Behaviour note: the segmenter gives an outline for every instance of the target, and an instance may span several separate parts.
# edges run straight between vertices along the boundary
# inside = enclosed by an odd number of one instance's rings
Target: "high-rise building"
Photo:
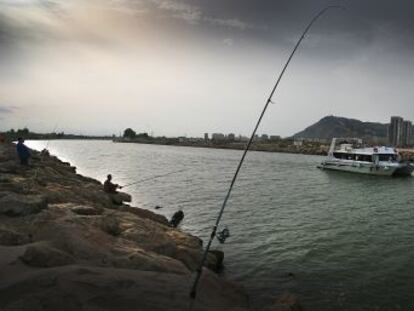
[[[235,134],[231,133],[230,132],[227,136],[227,140],[230,141],[234,141],[235,139]]]
[[[410,145],[413,146],[414,146],[414,124],[411,129],[412,137],[411,136],[411,141]]]
[[[402,128],[402,141],[401,145],[404,146],[411,146],[412,144],[413,133],[412,130],[412,122],[410,121],[403,121]]]
[[[402,143],[403,125],[403,118],[396,116],[392,116],[391,118],[391,122],[390,122],[388,134],[389,138],[389,143],[393,146],[401,146],[403,142]]]

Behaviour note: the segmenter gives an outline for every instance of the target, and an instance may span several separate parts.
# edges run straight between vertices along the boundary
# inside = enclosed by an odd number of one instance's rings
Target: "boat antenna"
[[[307,26],[299,39],[296,44],[281,72],[267,100],[247,144],[242,155],[230,184],[229,188],[223,202],[214,226],[211,233],[210,238],[206,247],[203,254],[202,258],[196,271],[196,275],[190,293],[190,297],[192,300],[191,306],[192,306],[197,294],[197,288],[202,272],[202,268],[204,265],[210,248],[213,240],[216,235],[218,226],[222,217],[225,208],[233,187],[237,178],[239,172],[245,159],[247,153],[254,139],[257,130],[268,107],[271,102],[272,104],[272,98],[288,66],[292,58],[306,34],[317,19],[323,15],[327,10],[335,8],[340,8],[345,9],[341,6],[333,6],[328,6],[323,9],[317,14],[313,18]]]

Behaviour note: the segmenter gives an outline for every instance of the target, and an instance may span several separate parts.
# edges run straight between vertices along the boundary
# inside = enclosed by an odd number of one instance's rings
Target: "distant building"
[[[262,134],[260,140],[264,142],[267,142],[269,140],[269,136],[266,134]]]
[[[231,133],[230,132],[227,136],[227,140],[231,141],[235,141],[235,134]]]
[[[293,146],[302,146],[303,144],[303,139],[299,138],[294,138],[293,144],[295,145]]]
[[[411,129],[412,136],[411,139],[411,146],[414,146],[414,124]]]
[[[209,135],[210,134],[206,133],[204,135],[204,141],[207,142],[209,141]]]
[[[213,133],[212,136],[212,140],[215,141],[224,141],[225,139],[225,135],[221,133]]]
[[[412,145],[413,133],[412,128],[413,130],[413,126],[411,121],[403,121],[402,128],[402,132],[401,145],[404,146],[410,146]]]
[[[271,135],[270,137],[270,141],[274,142],[279,141],[281,140],[281,136],[277,135]]]
[[[249,141],[249,138],[246,136],[239,135],[237,139],[236,140],[241,142],[245,142]]]
[[[388,135],[389,139],[389,143],[393,146],[401,146],[403,143],[403,122],[404,122],[402,117],[397,116],[393,116],[392,115],[391,120],[389,127]]]

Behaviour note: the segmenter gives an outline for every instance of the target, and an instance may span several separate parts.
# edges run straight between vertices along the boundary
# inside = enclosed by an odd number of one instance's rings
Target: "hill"
[[[299,132],[294,135],[295,138],[315,138],[331,140],[334,137],[356,137],[372,141],[372,140],[379,141],[387,139],[387,134],[388,124],[377,123],[373,122],[363,122],[359,120],[333,116],[326,116],[314,124]]]

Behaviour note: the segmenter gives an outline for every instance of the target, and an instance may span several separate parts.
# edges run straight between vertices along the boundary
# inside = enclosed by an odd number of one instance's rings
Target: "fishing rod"
[[[314,16],[313,18],[307,26],[299,39],[296,44],[281,72],[279,75],[277,80],[267,100],[252,133],[248,142],[245,148],[242,156],[239,162],[234,175],[232,179],[228,190],[223,202],[216,221],[211,233],[210,238],[206,247],[199,265],[196,271],[196,276],[193,283],[190,293],[190,297],[192,300],[190,307],[191,310],[197,294],[197,288],[202,272],[202,268],[204,265],[210,248],[213,240],[216,235],[218,226],[222,217],[225,208],[238,175],[244,161],[247,153],[253,141],[258,128],[267,109],[270,103],[273,103],[272,98],[287,68],[289,64],[300,44],[309,30],[318,18],[322,16],[327,10],[334,8],[340,8],[345,9],[341,6],[327,6]]]
[[[152,180],[157,178],[164,177],[169,175],[178,173],[186,170],[187,169],[183,169],[181,170],[175,171],[164,174],[162,174],[146,178],[136,181],[132,183],[130,183],[126,185],[122,186],[122,188],[128,187],[133,185],[138,184],[145,181]]]
[[[47,150],[48,150],[48,148],[50,141],[50,134],[44,149]],[[54,127],[51,134],[55,133],[56,130],[58,126],[58,122],[57,122]]]

